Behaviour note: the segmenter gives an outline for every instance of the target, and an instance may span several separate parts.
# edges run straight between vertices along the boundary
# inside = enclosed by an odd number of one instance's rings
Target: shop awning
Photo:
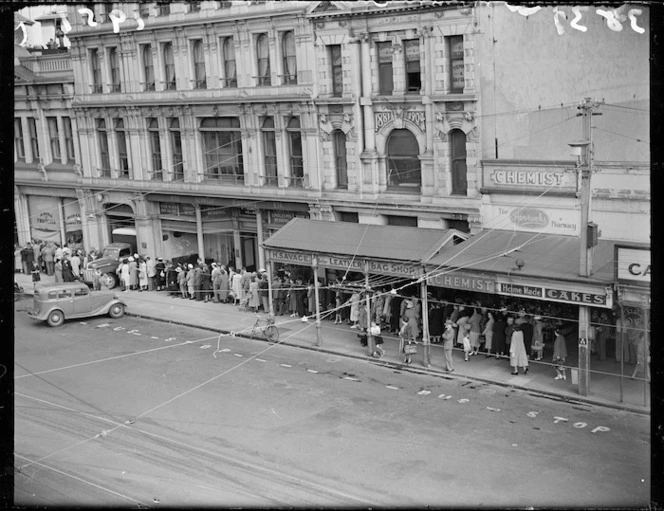
[[[465,240],[469,235],[455,229],[444,230],[409,227],[361,224],[345,222],[333,222],[294,218],[263,243],[264,247],[272,251],[285,251],[306,254],[332,255],[347,258],[422,264],[446,247],[450,247]],[[306,265],[308,260],[303,259],[298,263]]]
[[[485,230],[428,261],[427,266],[430,272],[434,268],[455,268],[474,273],[506,274],[516,277],[526,277],[585,282],[597,284],[608,284],[614,281],[614,245],[620,242],[609,240],[600,240],[593,252],[592,273],[589,278],[579,276],[580,256],[580,241],[579,237],[540,233],[520,232],[501,230]],[[520,269],[517,264],[517,260],[524,263]]]

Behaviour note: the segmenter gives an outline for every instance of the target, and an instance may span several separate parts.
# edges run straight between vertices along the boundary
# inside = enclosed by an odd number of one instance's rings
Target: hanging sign
[[[615,245],[615,277],[619,282],[627,284],[633,284],[646,286],[650,286],[651,280],[651,254],[650,249],[641,247]]]

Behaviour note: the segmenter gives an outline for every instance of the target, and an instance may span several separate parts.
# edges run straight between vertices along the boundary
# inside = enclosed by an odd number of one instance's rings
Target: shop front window
[[[244,183],[244,176],[241,139],[240,124],[239,119],[228,117],[217,117],[202,120],[200,127],[201,134],[203,139],[205,168],[204,173],[204,180],[216,180],[237,183]]]
[[[387,143],[387,155],[388,187],[395,190],[419,192],[421,184],[421,163],[419,157],[419,149],[417,141],[413,134],[408,129],[395,129],[390,134]]]

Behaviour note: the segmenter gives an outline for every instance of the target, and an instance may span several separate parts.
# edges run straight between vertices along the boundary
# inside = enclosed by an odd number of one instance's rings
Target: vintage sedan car
[[[34,295],[32,310],[28,310],[28,315],[37,320],[45,320],[51,326],[59,326],[67,319],[79,318],[107,314],[113,318],[122,317],[125,311],[126,305],[114,292],[91,291],[86,284],[78,282],[70,282],[36,287]]]

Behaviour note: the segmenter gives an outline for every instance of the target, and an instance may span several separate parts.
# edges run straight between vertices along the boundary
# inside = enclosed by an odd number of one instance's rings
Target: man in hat
[[[221,269],[216,262],[212,262],[211,265],[212,268],[211,273],[212,290],[213,290],[212,298],[213,302],[218,303],[219,301],[219,295],[221,283]]]
[[[456,335],[454,329],[454,322],[450,319],[445,320],[445,327],[442,335],[444,352],[445,362],[445,369],[448,373],[454,371],[453,362],[453,350],[454,342]]]
[[[165,270],[166,266],[162,257],[158,257],[155,266],[155,271],[156,273],[155,278],[156,290],[158,291],[162,290],[165,286]]]

